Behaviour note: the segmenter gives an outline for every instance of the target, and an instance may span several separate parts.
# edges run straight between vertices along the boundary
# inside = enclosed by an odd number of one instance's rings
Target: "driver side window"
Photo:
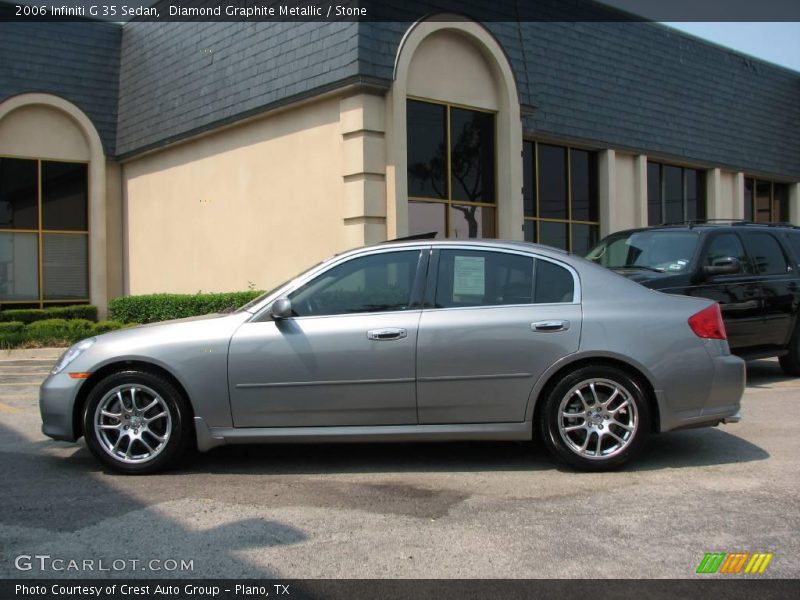
[[[328,270],[289,295],[295,316],[299,317],[406,310],[410,303],[420,250],[380,253],[352,259]]]

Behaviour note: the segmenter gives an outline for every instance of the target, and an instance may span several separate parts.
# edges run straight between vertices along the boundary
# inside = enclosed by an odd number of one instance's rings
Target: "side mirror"
[[[739,260],[733,257],[727,257],[716,260],[714,265],[704,266],[702,269],[703,274],[707,276],[726,275],[741,273],[741,266]]]
[[[291,302],[288,298],[280,298],[275,300],[270,309],[270,313],[274,320],[279,320],[286,319],[292,317],[293,313]]]

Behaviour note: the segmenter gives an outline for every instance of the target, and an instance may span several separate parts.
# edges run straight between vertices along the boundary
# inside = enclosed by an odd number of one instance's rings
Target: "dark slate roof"
[[[99,133],[107,155],[115,156],[118,90],[119,56],[122,28],[117,24],[84,22],[40,23],[30,22],[22,23],[0,22],[0,101],[25,92],[44,92],[61,97],[75,104],[91,119]]]
[[[654,23],[634,22],[492,22],[484,24],[505,49],[515,74],[521,103],[534,109],[524,120],[524,129],[528,135],[547,135],[624,149],[777,176],[800,178],[800,74],[698,39]],[[361,24],[360,45],[360,72],[365,75],[391,79],[397,48],[409,23],[370,22]]]
[[[287,99],[292,99],[358,77],[358,23],[352,22],[271,22],[194,22],[172,23],[132,22],[124,26],[120,80],[118,151],[121,156],[254,114]]]

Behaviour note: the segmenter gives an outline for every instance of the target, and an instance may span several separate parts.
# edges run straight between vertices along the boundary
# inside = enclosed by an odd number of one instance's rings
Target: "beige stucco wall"
[[[343,137],[340,128],[340,98],[333,98],[280,112],[125,162],[122,173],[125,231],[126,293],[221,291],[270,288],[316,262],[348,246],[345,240],[344,214]]]
[[[0,121],[0,154],[34,158],[43,158],[59,160],[90,161],[90,153],[88,141],[77,124],[66,114],[52,107],[41,105],[24,105],[12,111]]]

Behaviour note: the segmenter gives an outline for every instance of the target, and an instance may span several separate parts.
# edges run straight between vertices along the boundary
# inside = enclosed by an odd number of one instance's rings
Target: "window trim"
[[[554,223],[567,225],[567,252],[573,252],[572,225],[579,225],[596,226],[598,230],[598,241],[603,238],[600,234],[600,214],[599,181],[595,182],[598,188],[598,221],[572,219],[573,206],[572,151],[576,150],[590,153],[594,156],[596,161],[599,160],[597,149],[561,142],[535,138],[523,138],[523,148],[526,143],[533,143],[533,183],[535,190],[535,208],[536,216],[527,216],[523,207],[523,233],[526,222],[530,222],[534,224],[536,243],[541,244],[541,230],[540,223]],[[539,150],[540,144],[560,147],[564,149],[566,154],[565,166],[567,179],[567,219],[561,219],[546,217],[541,217],[540,204],[541,199],[540,188]],[[523,172],[525,167],[523,159]]]
[[[90,208],[91,190],[90,161],[27,156],[10,154],[0,154],[0,159],[7,159],[37,161],[37,229],[8,229],[0,228],[0,233],[23,233],[36,234],[38,243],[38,298],[27,300],[4,300],[0,297],[0,306],[15,305],[30,305],[37,304],[41,310],[47,305],[70,304],[83,304],[91,302],[92,290],[92,263],[91,244],[92,216]],[[87,230],[51,230],[42,228],[42,162],[50,162],[85,165],[87,174],[86,196]],[[44,288],[43,273],[44,269],[43,256],[43,237],[44,233],[55,234],[84,235],[87,239],[87,297],[78,299],[57,299],[49,300],[44,298]]]
[[[747,205],[745,195],[748,180],[753,182],[750,202],[750,207],[751,215],[749,221],[755,223],[764,223],[766,222],[756,220],[757,210],[756,211],[757,188],[758,182],[770,184],[769,211],[769,220],[765,223],[790,223],[788,214],[785,220],[776,220],[773,212],[775,200],[775,189],[776,185],[790,185],[785,182],[760,177],[753,175],[744,175],[742,191],[743,201],[743,214],[746,213]]]
[[[422,310],[427,312],[440,311],[488,309],[523,307],[573,305],[581,305],[582,291],[579,277],[576,270],[567,264],[543,255],[517,250],[486,246],[449,244],[432,248],[431,257],[429,264]],[[571,302],[543,303],[500,304],[453,307],[435,307],[435,296],[438,279],[440,254],[441,250],[460,250],[478,252],[491,252],[518,255],[535,260],[542,260],[568,270],[573,278],[573,296]],[[533,277],[535,278],[535,265],[534,263]]]
[[[414,202],[445,205],[445,230],[446,239],[457,239],[452,237],[452,221],[450,215],[453,205],[461,205],[491,208],[495,211],[494,226],[491,238],[496,239],[498,235],[498,214],[500,203],[497,192],[498,172],[498,136],[497,119],[498,111],[470,106],[458,103],[438,100],[410,95],[406,95],[406,116],[408,112],[408,102],[411,101],[441,106],[445,107],[445,131],[447,155],[446,190],[447,198],[435,198],[407,195],[407,204]],[[454,199],[452,195],[452,167],[451,112],[452,108],[493,115],[493,154],[494,184],[493,195],[495,199],[493,203],[483,202],[477,202]],[[408,179],[408,168],[404,176]],[[404,135],[408,135],[408,126]]]

